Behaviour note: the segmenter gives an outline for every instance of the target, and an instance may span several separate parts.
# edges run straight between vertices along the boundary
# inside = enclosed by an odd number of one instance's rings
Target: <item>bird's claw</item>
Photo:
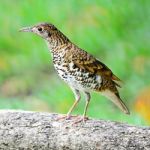
[[[72,123],[75,124],[82,122],[85,123],[88,119],[89,121],[89,118],[85,116],[77,116],[79,117],[75,120],[76,121]]]
[[[70,120],[70,119],[78,116],[70,115],[64,115],[59,117],[55,120],[57,121],[62,120]]]
[[[73,125],[77,124],[81,122],[86,123],[87,120],[89,120],[89,118],[85,116],[81,116],[75,115],[77,116],[73,115],[64,115],[59,117],[55,120],[57,121],[64,120],[71,120],[73,118],[74,120],[74,118],[76,119],[72,122],[72,126]]]

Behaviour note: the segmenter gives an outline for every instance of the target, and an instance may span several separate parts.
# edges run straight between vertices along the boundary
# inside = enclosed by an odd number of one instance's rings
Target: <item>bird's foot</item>
[[[78,116],[73,115],[62,115],[64,116],[59,116],[56,120],[56,121],[63,120],[69,120]]]
[[[75,121],[75,122],[72,123],[75,124],[82,122],[85,123],[88,119],[89,121],[89,118],[85,116],[78,116]]]

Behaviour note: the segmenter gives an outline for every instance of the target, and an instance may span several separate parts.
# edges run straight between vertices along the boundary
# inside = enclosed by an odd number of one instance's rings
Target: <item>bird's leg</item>
[[[86,100],[86,105],[85,106],[83,115],[74,123],[78,123],[82,121],[85,123],[86,120],[88,120],[88,117],[86,117],[87,110],[90,100],[91,97],[90,94],[91,93],[85,92]]]
[[[86,101],[85,110],[84,108],[83,118],[86,118],[87,109],[90,101],[90,95],[88,95],[89,97]],[[89,94],[89,93],[88,92],[88,94]]]
[[[76,106],[80,100],[81,97],[80,94],[79,90],[73,89],[72,89],[75,96],[75,101],[69,110],[67,114],[67,118],[68,120],[71,116],[69,115],[71,114],[73,110]]]
[[[76,106],[78,103],[80,99],[79,99],[75,100],[75,101],[69,110],[67,114],[67,117],[70,117],[70,113],[71,114],[73,110]]]
[[[70,119],[70,117],[74,117],[76,116],[71,116],[71,114],[73,110],[76,106],[80,100],[81,97],[80,94],[79,90],[73,89],[72,90],[75,96],[75,101],[69,110],[67,114],[68,115],[63,116],[59,118],[58,119],[58,120],[63,119]]]

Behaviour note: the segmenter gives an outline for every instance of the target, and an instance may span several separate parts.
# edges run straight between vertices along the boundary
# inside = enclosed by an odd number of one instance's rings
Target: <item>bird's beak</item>
[[[20,28],[19,32],[33,32],[32,27],[25,27],[21,29]]]

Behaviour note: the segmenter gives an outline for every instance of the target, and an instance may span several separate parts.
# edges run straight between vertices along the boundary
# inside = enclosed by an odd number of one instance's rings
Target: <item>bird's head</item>
[[[18,31],[23,32],[32,32],[40,36],[45,39],[52,38],[50,37],[58,32],[58,31],[56,27],[52,24],[48,23],[41,23],[34,26],[28,27],[23,28]]]
[[[43,38],[47,41],[50,48],[53,49],[57,47],[58,46],[63,45],[71,41],[60,31],[52,24],[48,23],[41,23],[30,27],[27,27],[20,29],[20,32],[32,32],[38,35]]]

